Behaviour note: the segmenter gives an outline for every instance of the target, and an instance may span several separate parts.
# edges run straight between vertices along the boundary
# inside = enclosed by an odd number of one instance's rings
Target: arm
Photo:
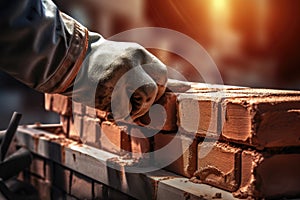
[[[115,118],[122,119],[128,117],[128,111],[133,120],[145,114],[153,103],[164,93],[167,80],[167,69],[159,60],[138,44],[122,42],[115,42],[106,40],[96,33],[90,32],[84,27],[73,19],[60,12],[51,0],[9,0],[0,3],[0,28],[0,68],[4,71],[30,87],[42,92],[53,93],[60,93],[70,97],[74,100],[105,111],[111,111],[114,104],[116,108]],[[118,93],[118,98],[113,98],[113,92]],[[130,98],[129,104],[123,100]]]
[[[35,0],[10,0],[8,1],[1,1],[0,6],[0,25],[1,29],[0,34],[0,68],[7,73],[28,86],[42,92],[59,93],[65,90],[75,77],[85,56],[88,44],[87,29],[71,18],[60,12],[50,0],[39,1]]]

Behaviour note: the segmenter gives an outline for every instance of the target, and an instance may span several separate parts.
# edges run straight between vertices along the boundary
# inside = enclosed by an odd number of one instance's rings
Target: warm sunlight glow
[[[226,1],[228,0],[212,0],[212,5],[214,10],[217,11],[224,11],[226,9],[227,3]]]

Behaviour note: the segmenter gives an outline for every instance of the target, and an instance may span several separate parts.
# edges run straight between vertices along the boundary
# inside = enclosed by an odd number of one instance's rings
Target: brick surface
[[[144,153],[149,153],[151,150],[151,141],[148,135],[142,132],[142,130],[147,130],[145,129],[141,129],[137,127],[132,127],[130,130],[131,151],[133,154],[131,155],[135,158],[143,158],[150,159],[150,156],[147,154],[147,157]]]
[[[51,183],[42,179],[40,179],[34,176],[31,176],[30,178],[30,182],[38,192],[39,198],[45,200],[51,200]]]
[[[128,156],[115,164],[119,164],[119,168],[123,167],[125,173],[107,167],[108,161],[115,160],[116,155],[81,144],[73,143],[69,143],[60,139],[60,140],[65,146],[63,147],[59,145],[56,135],[48,133],[39,129],[39,131],[29,127],[20,127],[17,136],[19,144],[28,146],[36,144],[30,141],[37,139],[42,148],[35,148],[35,146],[30,147],[30,150],[48,159],[50,159],[65,166],[68,174],[70,173],[70,169],[85,175],[97,181],[102,183],[138,199],[166,199],[163,197],[185,199],[189,198],[192,199],[202,199],[205,197],[211,198],[216,196],[216,193],[221,193],[222,198],[227,199],[235,199],[231,193],[203,184],[196,184],[191,182],[187,179],[173,173],[162,170],[158,170],[153,172],[141,173],[130,173],[129,171],[131,164],[135,162],[135,159],[129,159]],[[53,184],[56,190],[51,192],[52,199],[67,199],[72,197],[75,198],[74,196],[67,195]],[[57,173],[58,170],[54,170],[53,177],[59,177],[60,182],[66,178],[60,174],[66,174],[64,173]],[[54,156],[62,150],[65,152],[64,159],[59,159]],[[108,191],[103,193],[108,197]],[[53,143],[53,145],[45,145],[49,143]],[[69,186],[62,184],[64,188]]]
[[[73,116],[69,117],[69,128],[68,137],[75,140],[79,141],[80,139],[80,142],[83,135],[83,128],[84,126],[83,117],[79,115],[75,114]]]
[[[60,122],[62,126],[63,133],[66,135],[70,134],[69,133],[70,125],[70,117],[68,116],[62,116],[61,114],[60,118]]]
[[[77,115],[81,115],[79,116],[85,115],[86,110],[86,106],[83,105],[83,104],[73,101],[72,102],[72,109],[73,115],[75,114]]]
[[[154,136],[154,157],[155,161],[158,165],[162,165],[166,169],[186,177],[191,177],[196,170],[197,158],[197,141],[192,137],[181,134],[165,134],[159,133]]]
[[[116,199],[125,200],[133,200],[135,199],[123,193],[118,191],[119,190],[115,190],[111,188],[108,188],[107,193],[107,199],[114,199],[118,200]]]
[[[230,191],[235,191],[238,189],[240,182],[240,175],[241,165],[240,167],[241,159],[241,154],[242,150],[225,144],[214,141],[208,142],[210,141],[206,141],[198,144],[198,161],[197,170],[194,175],[197,178],[194,180],[198,180],[202,183],[210,184],[210,185]]]
[[[72,175],[71,193],[72,196],[74,196],[79,199],[93,199],[92,186],[92,180],[84,176],[74,172]]]
[[[279,154],[271,155],[268,153],[260,153],[253,151],[243,151],[242,158],[241,185],[239,191],[235,193],[236,196],[241,197],[267,198],[300,197],[300,173],[299,169],[300,163],[300,153]]]
[[[127,127],[123,126],[118,126],[115,124],[111,122],[106,121],[101,123],[101,132],[100,139],[101,149],[103,149],[116,154],[121,155],[130,151],[131,147],[130,146],[130,140],[128,132]]]
[[[98,182],[93,182],[93,198],[96,200],[101,200],[106,198],[107,200],[107,187],[104,185]]]
[[[222,137],[228,140],[240,143],[251,145],[257,148],[271,147],[298,146],[300,145],[300,132],[298,131],[300,119],[299,113],[300,105],[300,97],[286,96],[276,95],[265,97],[240,98],[230,99],[226,99],[223,103],[226,109],[223,113],[225,120],[223,126]]]
[[[86,116],[83,119],[83,125],[82,123],[83,128],[81,137],[80,137],[82,142],[86,144],[88,144],[95,147],[100,148],[100,140],[99,142],[100,136],[100,120],[97,118],[93,118]]]
[[[156,102],[152,106],[149,113],[148,113],[144,116],[140,118],[139,119],[139,123],[143,125],[145,125],[149,128],[155,129],[157,130],[172,131],[177,130],[177,96],[175,93],[167,92]]]
[[[50,181],[48,182],[53,182],[54,174],[54,165],[52,161],[50,160],[46,160],[45,158],[45,180]]]
[[[220,120],[219,117],[220,97],[215,93],[205,93],[201,94],[197,93],[195,94],[182,94],[178,96],[179,105],[178,110],[178,125],[180,129],[187,132],[191,132],[192,134],[196,133],[200,136],[206,136],[210,137],[217,138],[219,133],[218,126]]]
[[[60,165],[56,164],[54,164],[54,174],[53,185],[65,192],[68,193],[70,193],[70,185],[71,171],[67,169]]]
[[[43,179],[45,178],[45,163],[44,159],[43,159],[40,157],[35,156],[34,159],[33,159],[29,169],[30,171],[30,172]]]
[[[72,104],[71,100],[67,97],[62,95],[56,94],[45,94],[45,109],[51,111],[55,112],[61,115],[70,116],[72,113]]]

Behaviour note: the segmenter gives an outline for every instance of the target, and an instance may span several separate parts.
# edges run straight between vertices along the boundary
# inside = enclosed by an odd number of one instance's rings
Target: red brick
[[[62,116],[61,114],[60,118],[60,122],[62,126],[63,133],[67,135],[69,134],[70,122],[70,117],[68,116]]]
[[[74,114],[79,115],[85,115],[86,106],[83,105],[83,104],[73,101],[72,104],[72,111],[74,116]]]
[[[235,142],[250,145],[261,149],[265,147],[273,147],[296,146],[300,146],[300,132],[298,132],[300,120],[300,96],[296,97],[277,94],[272,96],[245,98],[236,98],[226,99],[223,104],[226,109],[223,113],[225,119],[222,134],[223,138]]]
[[[71,100],[67,97],[62,95],[56,94],[46,94],[45,97],[45,109],[51,111],[55,112],[61,115],[71,116],[72,112],[72,104]]]
[[[30,172],[34,174],[43,179],[44,177],[45,179],[45,163],[44,159],[43,159],[39,157],[35,156],[30,166]]]
[[[71,171],[65,168],[64,167],[57,164],[55,164],[54,167],[54,174],[53,185],[67,193],[70,193],[70,185]]]
[[[178,125],[181,130],[192,133],[192,134],[196,133],[200,136],[218,138],[218,132],[219,134],[218,125],[220,120],[218,114],[220,98],[214,93],[197,93],[195,94],[180,94],[178,97],[179,104],[178,109]]]
[[[84,127],[83,121],[83,117],[79,115],[74,114],[74,115],[69,118],[69,130],[68,137],[75,140],[80,140],[83,134],[83,125]]]
[[[51,183],[42,179],[40,179],[34,176],[31,176],[30,178],[30,182],[35,189],[36,189],[38,193],[39,199],[47,200],[51,200]]]
[[[97,109],[93,108],[94,107],[85,106],[85,115],[92,118],[96,118],[97,114]]]
[[[142,132],[140,128],[136,127],[132,127],[130,131],[131,149],[132,154],[133,158],[149,158],[149,156],[145,157],[144,154],[145,153],[149,153],[151,150],[151,143],[149,137]]]
[[[241,182],[240,189],[234,194],[238,197],[244,197],[242,198],[251,197],[257,199],[272,198],[276,199],[280,199],[286,197],[299,197],[300,193],[300,172],[299,168],[300,164],[300,154],[298,153],[279,154],[261,153],[254,151],[243,151],[242,156],[242,161]]]
[[[101,200],[107,198],[107,190],[106,186],[100,183],[96,182],[94,182],[93,185],[94,189],[93,190],[93,196],[95,200]]]
[[[53,96],[52,94],[47,94],[47,92],[44,96],[44,108],[49,111],[51,111],[52,106]]]
[[[159,133],[154,136],[154,155],[155,163],[158,163],[159,165],[164,164],[167,160],[173,161],[172,163],[168,162],[165,164],[170,164],[164,168],[166,169],[186,177],[191,177],[196,170],[197,160],[197,142],[195,138],[178,133],[179,134],[165,134]],[[164,151],[158,151],[164,147]]]
[[[241,158],[241,149],[230,146],[226,144],[214,141],[208,142],[210,141],[206,141],[198,144],[198,157],[197,170],[194,175],[201,183],[205,183],[225,190],[231,191],[235,191],[238,189],[240,182],[240,174],[241,166],[240,168]]]
[[[81,139],[82,142],[90,145],[96,147],[100,148],[99,140],[100,138],[100,120],[97,118],[93,118],[86,116],[83,119],[83,129]]]
[[[45,180],[50,181],[48,182],[53,182],[54,176],[54,166],[53,162],[49,160],[45,160]]]
[[[107,150],[107,151],[121,155],[130,151],[130,139],[128,133],[127,127],[125,126],[118,126],[115,124],[111,122],[106,121],[101,123],[101,132],[100,139],[101,149]]]
[[[148,128],[152,128],[157,130],[172,131],[177,130],[177,97],[175,93],[167,92],[156,102],[154,103],[150,109],[150,114],[148,113],[144,116],[138,119],[138,124],[146,125]],[[154,107],[156,106],[161,106],[159,107]]]
[[[92,183],[91,179],[88,178],[84,176],[74,172],[72,176],[71,192],[70,192],[72,196],[74,196],[79,199],[93,199],[92,187]]]
[[[123,200],[132,200],[135,199],[123,193],[118,191],[119,190],[115,190],[111,188],[108,188],[107,193],[107,199],[114,199],[118,200],[116,199]]]

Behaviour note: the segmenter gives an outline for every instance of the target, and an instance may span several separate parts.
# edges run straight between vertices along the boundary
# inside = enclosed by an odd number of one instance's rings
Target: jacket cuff
[[[41,87],[39,89],[43,91],[51,85],[54,86],[51,91],[46,91],[49,93],[62,93],[72,84],[75,79],[77,74],[79,71],[86,54],[88,47],[88,32],[87,28],[82,25],[78,22],[64,13],[60,13],[61,18],[65,26],[65,31],[70,33],[71,37],[68,49],[64,57],[60,63],[54,75]]]

